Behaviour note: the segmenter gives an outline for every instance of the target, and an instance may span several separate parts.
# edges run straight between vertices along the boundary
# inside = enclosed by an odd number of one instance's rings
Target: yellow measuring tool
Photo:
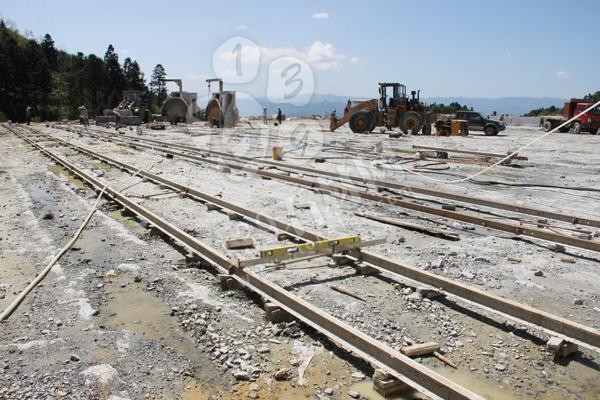
[[[334,251],[352,248],[361,246],[360,245],[361,240],[359,235],[344,237],[300,244],[265,249],[260,251],[260,258],[283,257],[293,253],[302,253],[330,249]]]

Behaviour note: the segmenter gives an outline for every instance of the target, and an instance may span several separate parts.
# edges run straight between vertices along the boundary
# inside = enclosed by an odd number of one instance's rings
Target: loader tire
[[[349,125],[352,132],[357,133],[367,133],[371,131],[375,126],[375,122],[373,118],[369,112],[365,111],[357,111],[350,116],[349,121]]]
[[[421,115],[416,112],[412,111],[408,111],[401,116],[399,124],[399,127],[405,135],[412,134],[416,134],[422,129],[423,125],[423,119]]]
[[[543,128],[545,132],[548,132],[552,130],[553,129],[552,124],[550,121],[546,120],[543,124]]]

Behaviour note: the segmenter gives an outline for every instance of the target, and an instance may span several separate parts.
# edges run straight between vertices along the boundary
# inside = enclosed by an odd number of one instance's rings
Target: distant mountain
[[[250,99],[244,98],[237,99],[238,108],[241,116],[255,116],[262,115],[262,107],[267,107],[269,116],[277,113],[277,108],[281,107],[283,114],[289,117],[309,116],[314,115],[328,116],[332,109],[343,110],[349,97],[325,94],[314,94],[306,105],[302,106],[297,106],[280,102],[273,102],[265,98]]]
[[[237,100],[241,116],[255,116],[262,115],[262,107],[267,107],[270,116],[276,113],[277,107],[281,107],[283,113],[287,116],[306,116],[317,115],[328,116],[332,109],[336,109],[339,115],[343,110],[348,99],[367,99],[367,97],[352,97],[328,94],[314,94],[310,99],[309,103],[303,106],[296,106],[283,103],[272,102],[265,98],[257,98],[258,105],[254,99],[241,98]],[[564,99],[547,97],[543,98],[519,97],[484,98],[452,97],[432,97],[422,99],[426,104],[439,103],[448,104],[454,102],[458,102],[484,114],[491,114],[494,110],[499,114],[521,115],[533,109],[552,106],[561,107],[565,101]]]

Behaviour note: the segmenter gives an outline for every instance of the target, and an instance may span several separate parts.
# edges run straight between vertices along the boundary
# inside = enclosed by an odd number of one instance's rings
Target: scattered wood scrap
[[[361,301],[366,302],[366,300],[358,295],[353,293],[347,289],[337,286],[333,285],[329,285],[329,288],[340,293],[347,295]]]
[[[401,347],[401,352],[405,355],[409,357],[416,357],[430,354],[437,358],[444,363],[449,366],[456,369],[457,368],[456,364],[440,353],[440,347],[438,343],[434,342],[427,342],[425,343],[408,346]]]
[[[460,240],[459,236],[453,232],[441,229],[421,225],[407,222],[396,218],[378,216],[369,214],[355,213],[355,215],[361,217],[369,219],[380,222],[386,224],[397,226],[402,228],[426,234],[448,240],[456,241]]]
[[[243,239],[237,239],[227,240],[226,243],[226,248],[229,249],[241,249],[254,248],[254,244],[253,239],[249,238],[245,238]]]

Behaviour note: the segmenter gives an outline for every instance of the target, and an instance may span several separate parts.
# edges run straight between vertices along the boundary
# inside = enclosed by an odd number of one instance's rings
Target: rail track
[[[469,204],[474,204],[491,208],[500,209],[516,213],[550,219],[576,225],[582,225],[592,227],[600,227],[600,220],[585,218],[572,215],[483,199],[467,196],[404,185],[392,182],[368,179],[300,166],[285,164],[268,160],[259,160],[249,157],[237,156],[208,149],[199,150],[195,147],[150,139],[115,134],[93,129],[102,135],[77,129],[76,133],[89,135],[99,139],[119,143],[132,148],[146,148],[192,161],[223,166],[269,178],[349,196],[373,201],[436,216],[507,232],[519,236],[525,236],[593,251],[600,252],[600,242],[537,227],[538,223],[533,223],[529,226],[525,226],[521,223],[507,222],[404,200],[398,197],[386,196],[315,181],[295,176],[288,176],[259,169],[259,164],[272,166],[284,171],[296,173],[310,173],[320,177],[346,180],[350,182],[372,185],[376,188],[383,188],[413,192],[436,198],[442,198]],[[221,159],[208,159],[205,154],[209,154]]]
[[[98,192],[104,190],[104,195],[115,201],[165,235],[183,246],[203,260],[217,272],[231,277],[242,287],[279,306],[295,318],[328,338],[331,342],[376,367],[387,371],[420,392],[437,399],[467,400],[483,400],[483,398],[433,371],[385,344],[376,340],[275,284],[247,269],[238,268],[235,260],[229,258],[215,249],[187,233],[177,225],[136,202],[91,174],[86,173],[83,169],[55,153],[13,128],[5,126],[8,130],[81,179]]]
[[[406,279],[440,289],[458,300],[517,322],[552,335],[561,337],[596,351],[600,351],[600,331],[539,310],[532,307],[509,300],[469,286],[454,280],[443,277],[377,254],[371,251],[361,250],[353,254],[352,260],[358,260],[371,266],[382,272],[392,273],[401,280]],[[183,193],[204,203],[212,204],[238,214],[262,224],[278,229],[302,241],[314,241],[327,239],[322,235],[286,222],[202,192],[192,187],[184,185],[147,171],[140,171],[139,175],[153,182],[166,187],[176,192]],[[36,136],[47,139],[114,166],[131,174],[138,172],[139,167],[128,164],[86,148],[55,137],[37,132]]]
[[[428,369],[310,304],[269,281],[248,270],[236,268],[236,260],[231,259],[186,233],[176,225],[135,202],[130,198],[108,187],[105,194],[151,224],[166,235],[185,246],[215,268],[220,274],[228,274],[241,285],[276,303],[300,321],[322,333],[335,343],[359,356],[377,367],[388,370],[417,389],[433,397],[453,399],[477,399],[482,398]],[[600,332],[596,330],[478,290],[446,278],[440,277],[365,251],[361,251],[353,257],[382,271],[390,271],[409,279],[442,288],[460,300],[504,316],[554,335],[563,337],[597,351],[600,346]],[[301,240],[312,241],[323,239],[321,235],[226,201],[146,171],[140,171],[139,175],[145,179],[208,204],[213,204],[258,222],[281,230]],[[18,136],[98,190],[104,187],[104,183],[67,160],[34,141],[32,137],[47,139],[109,164],[131,174],[138,172],[139,168],[66,141],[40,133],[28,137],[11,129]]]

